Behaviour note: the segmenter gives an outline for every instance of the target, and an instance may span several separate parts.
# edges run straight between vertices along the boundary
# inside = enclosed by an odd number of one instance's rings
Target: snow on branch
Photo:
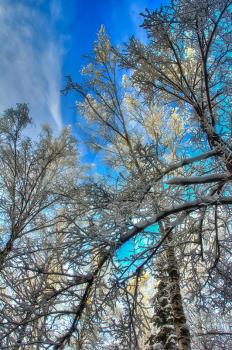
[[[232,179],[232,177],[230,174],[226,173],[221,173],[223,174],[212,174],[204,176],[184,177],[175,177],[167,181],[166,183],[170,185],[180,185],[182,186],[194,184],[202,184],[215,182],[222,181],[228,181]]]
[[[159,212],[159,213],[147,220],[142,220],[134,225],[134,228],[126,233],[121,235],[121,237],[116,249],[117,249],[123,244],[136,235],[145,229],[150,226],[171,215],[184,211],[194,209],[199,209],[206,206],[217,205],[225,205],[232,204],[232,196],[225,197],[216,195],[217,196],[207,196],[199,198],[193,201],[188,201],[183,204],[177,205]]]

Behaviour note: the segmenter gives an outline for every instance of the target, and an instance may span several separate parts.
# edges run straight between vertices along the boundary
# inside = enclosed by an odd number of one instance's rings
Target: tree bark
[[[156,294],[154,298],[154,315],[152,318],[152,323],[154,327],[154,332],[150,336],[146,343],[147,345],[145,350],[177,350],[177,337],[176,337],[173,319],[172,308],[170,301],[169,285],[169,281],[167,273],[166,265],[166,259],[164,255],[162,255],[156,260],[156,264],[158,275],[158,283],[156,288]]]
[[[180,288],[180,278],[179,271],[174,249],[172,243],[171,232],[167,239],[167,244],[165,253],[167,261],[167,268],[169,279],[169,289],[171,306],[172,306],[173,321],[177,338],[178,350],[191,350],[191,342],[190,333],[184,311],[181,293]]]

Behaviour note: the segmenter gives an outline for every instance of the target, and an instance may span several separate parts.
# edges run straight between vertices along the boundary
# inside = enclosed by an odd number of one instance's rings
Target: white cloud
[[[41,10],[41,2],[27,1],[23,1],[1,0],[0,7],[0,112],[20,102],[24,102],[28,103],[31,111],[31,115],[37,126],[48,122],[55,130],[62,128],[62,123],[60,101],[61,75],[61,65],[62,55],[60,42],[54,35],[52,25],[53,21],[50,18],[49,14],[45,15]],[[51,2],[52,14],[58,16],[57,0]]]

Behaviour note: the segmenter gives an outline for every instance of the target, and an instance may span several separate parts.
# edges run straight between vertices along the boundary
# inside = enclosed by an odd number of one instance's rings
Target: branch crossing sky
[[[81,66],[86,65],[83,55],[91,53],[92,46],[100,26],[104,25],[114,45],[125,42],[132,34],[144,41],[145,35],[139,25],[143,22],[140,14],[145,8],[152,9],[160,6],[160,0],[45,0],[0,0],[0,113],[20,102],[28,103],[34,126],[29,130],[30,136],[34,137],[38,134],[39,126],[46,123],[50,125],[57,135],[62,126],[71,124],[74,135],[81,140],[82,136],[77,127],[78,116],[75,107],[75,96],[62,96],[60,91],[65,85],[65,76],[70,75],[77,81]],[[94,165],[98,163],[95,156],[84,145],[80,145],[79,152],[84,160]]]
[[[82,55],[89,53],[101,24],[105,26],[114,44],[125,42],[133,34],[142,39],[144,34],[139,27],[141,20],[140,14],[146,7],[150,9],[160,6],[159,0],[154,1],[148,0],[67,0],[0,0],[0,82],[1,86],[0,93],[0,111],[14,105],[19,102],[29,102],[32,116],[38,125],[47,122],[54,128],[59,128],[63,125],[70,124],[75,125],[76,115],[72,98],[61,96],[60,91],[64,86],[65,76],[71,74],[77,79],[80,68],[85,63]]]

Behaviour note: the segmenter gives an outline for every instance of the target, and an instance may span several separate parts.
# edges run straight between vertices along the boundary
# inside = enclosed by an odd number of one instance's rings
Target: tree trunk
[[[172,238],[170,233],[167,239],[167,244],[165,252],[167,260],[167,270],[169,278],[169,289],[171,306],[172,306],[173,321],[177,338],[178,350],[191,350],[191,345],[190,334],[189,329],[187,325],[187,321],[185,316],[180,289],[180,278],[179,274],[177,261],[175,256],[175,252],[172,243]]]
[[[155,328],[154,332],[150,336],[146,344],[145,350],[191,350],[191,341],[189,329],[187,325],[187,321],[185,316],[182,299],[180,288],[180,278],[177,260],[175,255],[175,251],[173,245],[173,241],[172,232],[169,232],[166,240],[165,251],[155,262],[159,276],[158,277],[159,282],[156,290],[156,294],[154,298],[154,309],[153,324]],[[160,230],[163,236],[166,234],[165,228],[160,224]]]
[[[172,311],[172,307],[170,302],[169,283],[169,278],[167,274],[167,265],[165,255],[161,255],[156,261],[156,265],[158,274],[158,283],[156,289],[156,293],[154,297],[154,315],[152,318],[152,323],[154,327],[154,330],[146,343],[147,345],[145,350],[177,350],[177,339],[174,326]]]
[[[200,111],[199,111],[197,107],[196,110],[198,114],[201,127],[202,130],[206,135],[208,142],[212,149],[219,151],[219,155],[223,158],[226,167],[229,173],[232,174],[232,149],[230,145],[225,141],[222,138],[215,130],[215,127],[208,123],[206,116]]]

